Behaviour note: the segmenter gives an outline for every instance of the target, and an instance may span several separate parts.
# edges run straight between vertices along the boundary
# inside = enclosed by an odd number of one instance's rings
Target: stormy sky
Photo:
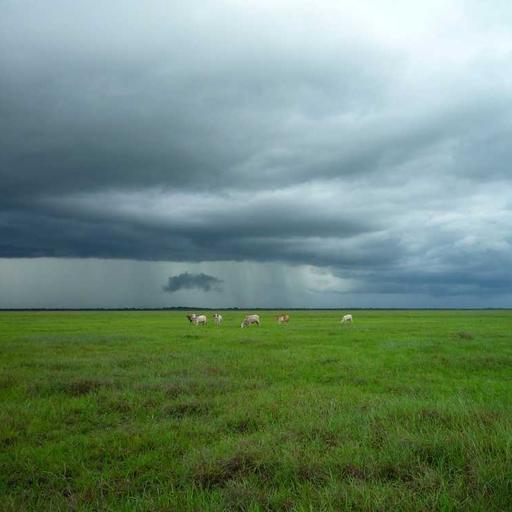
[[[324,1],[121,1],[1,1],[0,8],[0,307],[156,307],[188,304],[207,307],[512,307],[512,4],[507,1]]]

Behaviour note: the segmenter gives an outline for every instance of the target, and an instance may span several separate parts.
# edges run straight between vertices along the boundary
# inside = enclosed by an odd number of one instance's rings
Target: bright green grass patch
[[[224,326],[191,327],[182,312],[152,312],[0,313],[0,510],[132,510],[136,511],[237,510],[246,511],[410,510],[512,510],[512,311],[383,312],[355,311],[353,325],[340,325],[341,312],[293,312],[289,326],[277,326],[274,312],[261,312],[262,327],[239,328],[244,312],[224,312]]]

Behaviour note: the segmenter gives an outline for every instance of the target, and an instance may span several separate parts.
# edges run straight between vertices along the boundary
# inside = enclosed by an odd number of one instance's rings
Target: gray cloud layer
[[[3,3],[0,9],[0,114],[3,125],[0,150],[0,257],[86,257],[181,261],[248,261],[308,264],[329,269],[334,276],[352,279],[352,293],[499,295],[509,290],[512,258],[512,187],[508,162],[512,161],[512,32],[506,22],[512,9],[505,1],[487,7],[478,2],[433,2],[427,9],[405,2],[378,2],[370,13],[357,2],[323,2],[314,8],[307,2],[201,2],[140,4],[136,2],[56,2]]]
[[[214,276],[208,275],[204,273],[194,274],[186,272],[178,275],[169,277],[167,285],[163,287],[163,290],[170,293],[173,293],[183,289],[199,289],[205,292],[214,291],[222,291],[222,285],[223,281]]]

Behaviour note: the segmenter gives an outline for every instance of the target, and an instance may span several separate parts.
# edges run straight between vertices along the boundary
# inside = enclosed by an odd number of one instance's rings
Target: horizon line
[[[215,311],[245,311],[249,310],[266,311],[275,311],[279,310],[296,311],[338,311],[342,310],[363,311],[367,310],[384,311],[477,311],[490,310],[503,311],[512,310],[512,307],[411,307],[407,308],[395,307],[322,307],[318,308],[300,307],[226,307],[220,308],[202,307],[174,306],[172,307],[94,307],[76,308],[72,307],[68,308],[64,307],[40,307],[0,308],[0,312],[61,311],[67,311],[71,312],[76,311],[188,311],[192,310]]]

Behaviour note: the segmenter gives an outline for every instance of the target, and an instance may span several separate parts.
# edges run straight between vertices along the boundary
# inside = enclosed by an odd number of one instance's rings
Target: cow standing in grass
[[[207,317],[204,315],[199,315],[197,316],[196,316],[193,323],[195,324],[193,325],[206,325],[207,323]]]
[[[223,318],[221,314],[215,313],[213,316],[215,324],[218,326],[220,326],[222,324]]]
[[[255,314],[251,314],[253,315],[248,315],[246,316],[241,324],[241,328],[247,327],[253,324],[256,324],[259,328],[260,324],[260,319],[259,315]]]
[[[351,323],[353,322],[353,318],[351,314],[347,314],[343,316],[341,321],[340,323],[342,324],[347,323]]]
[[[278,316],[277,320],[279,324],[288,324],[290,317],[287,313],[286,314],[282,314]]]
[[[188,318],[190,323],[194,325],[206,325],[207,323],[207,317],[204,315],[198,315],[194,314],[187,315],[187,319]]]

